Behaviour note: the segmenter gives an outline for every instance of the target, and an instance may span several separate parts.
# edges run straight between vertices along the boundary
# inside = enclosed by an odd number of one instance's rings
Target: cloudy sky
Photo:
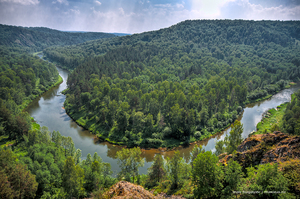
[[[60,30],[69,31],[88,31],[107,32],[130,33],[138,33],[168,27],[182,21],[189,19],[238,19],[261,20],[300,20],[300,0],[0,0],[0,24],[13,25],[31,27],[47,27]]]

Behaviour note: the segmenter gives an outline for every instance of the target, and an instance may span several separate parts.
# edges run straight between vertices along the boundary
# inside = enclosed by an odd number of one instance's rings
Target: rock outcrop
[[[150,192],[146,190],[141,186],[133,184],[129,182],[123,181],[119,181],[119,182],[112,186],[103,196],[106,199],[166,199],[164,198],[173,199],[184,199],[183,197],[179,196],[170,196],[163,193],[156,196],[155,196]]]
[[[240,163],[243,167],[254,166],[260,164],[270,163],[273,162],[277,163],[286,161],[292,158],[300,158],[300,136],[291,136],[278,131],[277,132],[265,134],[258,135],[254,135],[250,137],[245,139],[240,146],[238,146],[237,152],[234,156],[233,154],[227,155],[221,154],[222,159],[219,161],[224,164],[232,158]]]

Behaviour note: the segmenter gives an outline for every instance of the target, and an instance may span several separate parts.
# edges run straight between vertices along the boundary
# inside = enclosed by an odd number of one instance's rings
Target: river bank
[[[97,152],[104,162],[110,163],[115,175],[120,169],[117,162],[116,153],[125,147],[105,142],[96,142],[93,134],[79,126],[66,114],[66,110],[63,109],[66,96],[61,93],[67,88],[66,82],[69,72],[57,67],[60,75],[63,79],[63,82],[57,86],[52,88],[33,101],[27,108],[27,110],[32,117],[36,120],[39,125],[43,126],[47,126],[50,132],[54,131],[59,131],[62,135],[67,137],[70,136],[73,140],[76,148],[80,149],[82,153],[82,159],[86,159],[88,153],[93,154]],[[238,118],[244,126],[243,138],[247,138],[250,133],[256,130],[256,125],[262,118],[262,114],[267,110],[271,108],[275,108],[282,103],[290,101],[290,95],[300,86],[298,85],[279,92],[270,99],[263,101],[250,104],[244,107],[244,110]],[[165,148],[157,149],[142,149],[142,156],[145,160],[145,166],[139,169],[140,174],[145,174],[151,165],[156,153],[162,154],[164,158],[173,156],[174,150],[178,150],[181,156],[188,162],[190,161],[190,155],[195,144],[202,145],[206,152],[210,150],[214,152],[215,144],[218,140],[223,139],[230,131],[230,126],[228,128],[211,136],[208,138],[201,141],[190,143],[188,147],[180,146],[166,150]]]
[[[49,86],[50,87],[46,89],[48,90],[42,91],[39,93],[35,95],[32,95],[32,99],[25,100],[20,106],[21,111],[22,110],[25,110],[31,102],[32,102],[36,99],[40,97],[46,92],[50,90],[52,88],[62,83],[63,81],[63,79],[59,74],[58,77],[57,81],[53,84]]]
[[[155,150],[159,152],[163,152],[176,150],[180,148],[189,146],[190,145],[200,144],[207,141],[214,136],[221,133],[226,131],[230,131],[230,128],[233,123],[231,123],[220,129],[217,129],[213,132],[208,132],[207,134],[201,135],[201,136],[198,140],[193,137],[188,143],[186,142],[181,142],[177,140],[174,139],[166,140],[166,146],[160,147],[140,147],[141,149],[146,150]],[[84,119],[84,115],[79,112],[71,111],[71,109],[66,109],[66,112],[70,118],[72,118],[76,124],[89,131],[94,135],[94,139],[96,143],[106,142],[114,145],[118,145],[124,147],[128,147],[125,143],[113,141],[99,133],[96,132],[99,132],[95,129],[95,125],[89,123],[89,125],[87,124],[88,122]],[[246,107],[254,103],[260,103],[264,101],[268,100],[278,93],[282,91],[283,90],[276,92],[276,94],[255,100],[255,102],[250,103],[245,106]],[[292,86],[298,85],[292,82],[284,89],[288,89]],[[243,111],[241,111],[238,116],[239,119],[243,113]],[[136,147],[134,146],[129,146],[132,147]]]

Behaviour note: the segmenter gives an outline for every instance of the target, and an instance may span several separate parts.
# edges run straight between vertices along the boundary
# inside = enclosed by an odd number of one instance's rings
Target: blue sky
[[[234,19],[257,20],[300,20],[300,0],[0,0],[0,23],[2,24],[32,27],[47,27],[60,30],[71,31],[87,31],[108,32],[131,33],[137,33],[165,28],[188,19]]]

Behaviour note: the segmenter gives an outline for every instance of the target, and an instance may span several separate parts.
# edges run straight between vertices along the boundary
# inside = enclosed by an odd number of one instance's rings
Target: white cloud
[[[76,14],[74,15],[79,15],[80,14],[80,10],[76,9],[78,10],[74,9],[70,9],[70,12]]]
[[[237,0],[200,0],[202,1],[196,0],[192,0],[191,18],[211,18],[209,19],[217,18],[221,17],[221,10],[223,6],[230,2],[233,2]]]
[[[178,4],[177,2],[176,7],[179,8],[184,8],[184,5],[182,4]]]
[[[1,2],[16,3],[24,5],[34,5],[39,4],[39,0],[0,0],[0,2]]]
[[[169,8],[173,6],[170,4],[156,4],[153,6],[160,7]]]
[[[240,0],[236,3],[240,8],[244,10],[243,15],[241,18],[245,19],[262,20],[285,20],[300,19],[300,14],[299,16],[300,10],[300,6],[289,7],[285,7],[282,5],[275,7],[276,6],[270,7],[263,7],[262,5],[258,4],[253,4],[248,1],[250,0]]]
[[[123,8],[120,8],[118,9],[121,14],[124,15],[125,13]]]
[[[66,0],[57,0],[58,3],[62,4],[69,5],[69,2]]]
[[[95,3],[100,6],[102,3],[101,2],[96,0]]]

